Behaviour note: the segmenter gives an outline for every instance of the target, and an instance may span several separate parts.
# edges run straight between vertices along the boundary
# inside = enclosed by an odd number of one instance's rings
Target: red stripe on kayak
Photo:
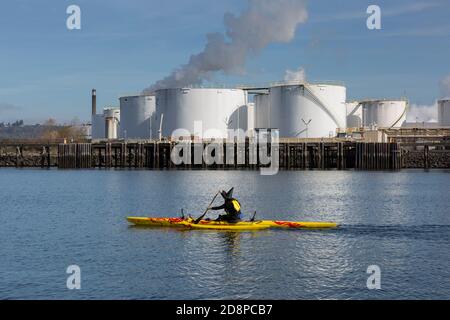
[[[179,223],[185,220],[181,219],[182,218],[148,218],[149,221],[156,222],[164,222],[175,223]]]
[[[298,228],[303,227],[303,225],[299,223],[294,222],[280,221],[274,221],[274,223],[280,226],[283,226],[291,228]]]

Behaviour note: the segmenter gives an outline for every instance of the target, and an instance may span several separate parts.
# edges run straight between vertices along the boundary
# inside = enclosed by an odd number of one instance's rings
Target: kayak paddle
[[[214,202],[218,195],[219,195],[220,191],[218,191],[211,202],[208,206],[203,215],[201,216],[193,222],[193,224],[197,224],[205,217],[211,206]]]

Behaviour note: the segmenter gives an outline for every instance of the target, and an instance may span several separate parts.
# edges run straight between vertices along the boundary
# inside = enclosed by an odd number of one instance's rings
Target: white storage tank
[[[270,128],[269,121],[270,107],[269,94],[259,94],[254,96],[255,109],[254,110],[254,128],[257,129],[266,129]]]
[[[92,114],[91,125],[91,138],[94,139],[105,139],[105,119],[104,114],[94,114],[93,116]]]
[[[450,100],[440,100],[438,103],[438,122],[440,126],[445,127],[450,127]]]
[[[120,102],[120,115],[121,119],[120,124],[120,138],[127,139],[151,139],[154,134],[151,125],[151,118],[154,114],[155,110],[155,96],[149,95],[138,95],[136,96],[128,96],[119,98]]]
[[[106,108],[105,110],[104,108],[105,130],[105,138],[108,139],[117,139],[119,135],[120,117],[120,109],[118,108]]]
[[[327,137],[334,137],[338,128],[343,129],[347,128],[346,119],[346,87],[341,85],[333,84],[310,84],[300,83],[296,85],[289,84],[285,85],[281,85],[270,88],[269,101],[269,120],[268,127],[274,129],[279,129],[280,137],[318,138]]]
[[[255,121],[254,117],[255,113],[255,103],[251,102],[250,102],[248,103],[247,104],[247,128],[249,135],[252,135],[255,128]]]
[[[346,102],[347,114],[347,127],[350,128],[358,128],[362,127],[363,112],[362,109],[363,109],[361,103],[360,103],[356,101]]]
[[[192,136],[200,137],[201,134],[205,139],[216,138],[229,138],[228,130],[231,129],[235,130],[239,128],[246,131],[248,126],[247,107],[247,93],[243,90],[239,89],[195,88],[177,88],[173,89],[164,89],[156,91],[156,113],[153,119],[153,126],[161,129],[161,134],[163,137],[186,136],[187,132]],[[201,122],[201,128],[201,132],[196,132],[199,128],[194,128],[195,122]],[[184,129],[184,132],[179,131],[175,133],[175,130]]]
[[[408,100],[404,99],[398,100],[375,100],[361,101],[363,112],[363,126],[366,127],[390,128],[395,127],[401,127],[406,120],[408,104]]]

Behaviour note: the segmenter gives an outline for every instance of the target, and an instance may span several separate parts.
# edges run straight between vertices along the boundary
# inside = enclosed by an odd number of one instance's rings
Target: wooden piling
[[[430,146],[426,145],[424,147],[424,169],[428,169],[430,168],[429,153],[429,147]]]
[[[229,146],[222,143],[224,162],[217,165],[207,166],[203,157],[196,159],[196,153],[203,151],[208,143],[192,143],[190,148],[191,154],[191,163],[175,166],[170,159],[175,144],[168,142],[133,143],[109,142],[94,144],[87,143],[81,144],[58,144],[58,168],[89,168],[94,167],[105,168],[132,168],[169,169],[180,168],[189,169],[193,168],[214,169],[238,168],[255,170],[261,167],[260,152],[267,152],[270,157],[270,146],[257,144],[254,151],[249,140],[244,143],[235,143]],[[402,151],[397,143],[334,142],[284,142],[279,144],[278,152],[280,169],[291,170],[319,169],[324,170],[331,169],[344,170],[353,168],[357,170],[400,170],[403,164]],[[37,165],[43,167],[51,165],[50,146],[43,146]],[[23,165],[23,149],[17,145],[16,150],[15,165],[18,167]],[[430,168],[430,157],[429,146],[424,147],[424,168]],[[229,159],[235,160],[230,163],[224,160]],[[234,157],[230,157],[234,150]],[[202,161],[195,165],[198,160]]]

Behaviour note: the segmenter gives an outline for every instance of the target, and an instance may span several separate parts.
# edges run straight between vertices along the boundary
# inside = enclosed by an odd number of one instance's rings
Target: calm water
[[[0,177],[0,299],[198,299],[311,299],[450,298],[450,171],[356,172],[285,172],[273,177],[263,177],[254,172],[231,172],[74,171],[1,169]],[[127,215],[150,216],[177,216],[181,208],[194,215],[204,210],[217,189],[236,186],[235,195],[241,202],[245,212],[257,211],[260,218],[321,221],[328,220],[340,222],[343,228],[330,231],[287,231],[277,230],[253,232],[180,231],[129,227],[125,219]],[[74,264],[81,266],[81,291],[69,291],[66,287],[66,267]],[[367,266],[379,265],[382,271],[382,290],[372,291],[366,288]]]

